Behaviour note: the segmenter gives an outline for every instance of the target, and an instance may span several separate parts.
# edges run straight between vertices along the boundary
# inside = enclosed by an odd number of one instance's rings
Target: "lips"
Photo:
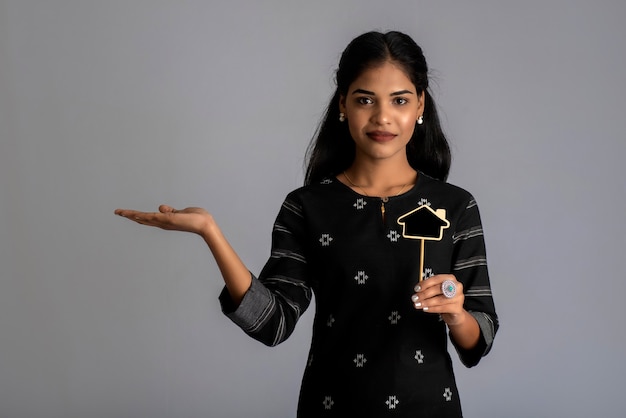
[[[396,135],[392,133],[384,131],[372,131],[367,133],[367,136],[371,139],[378,142],[386,142],[390,141],[396,137]]]

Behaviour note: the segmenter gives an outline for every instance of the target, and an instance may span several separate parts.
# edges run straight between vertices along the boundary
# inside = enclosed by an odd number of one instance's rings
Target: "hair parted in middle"
[[[416,170],[440,180],[445,181],[448,175],[451,161],[451,155],[448,142],[442,130],[434,101],[428,89],[428,67],[422,50],[409,35],[397,31],[383,32],[367,32],[352,40],[343,52],[336,73],[336,91],[331,99],[324,116],[307,150],[308,163],[306,168],[305,185],[318,182],[328,177],[334,177],[350,167],[355,157],[355,144],[350,134],[347,124],[339,120],[339,98],[347,95],[349,86],[366,70],[376,67],[386,62],[391,62],[400,67],[415,86],[418,95],[424,92],[424,104],[423,125],[416,124],[415,130],[407,146],[407,156],[409,164]]]

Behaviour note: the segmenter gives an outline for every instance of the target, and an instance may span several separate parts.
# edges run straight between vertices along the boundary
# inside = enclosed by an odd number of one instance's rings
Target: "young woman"
[[[251,274],[228,243],[210,214],[201,208],[176,209],[162,205],[155,214],[121,209],[115,213],[145,225],[196,233],[206,240],[226,283],[220,299],[224,313],[252,337],[270,346],[286,340],[315,293],[316,308],[311,348],[302,383],[298,412],[299,417],[353,416],[458,417],[462,415],[447,344],[448,335],[465,366],[472,367],[490,350],[498,325],[489,282],[482,229],[476,202],[468,192],[445,182],[450,164],[450,153],[428,86],[427,66],[421,49],[407,34],[369,32],[354,39],[343,52],[336,75],[337,88],[310,149],[305,186],[287,195],[274,225],[271,257],[257,278]]]

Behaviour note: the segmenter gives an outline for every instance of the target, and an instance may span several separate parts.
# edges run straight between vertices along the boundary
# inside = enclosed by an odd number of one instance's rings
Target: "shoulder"
[[[314,202],[320,200],[326,200],[331,196],[345,192],[345,189],[341,183],[335,178],[326,178],[321,181],[311,184],[303,186],[292,191],[287,195],[286,200],[296,202],[300,202],[304,203],[309,202]]]
[[[346,189],[337,179],[328,179],[316,183],[303,186],[296,189],[288,193],[283,202],[279,213],[279,217],[290,216],[295,216],[301,219],[319,219],[324,214],[329,212],[330,208],[336,207],[339,200],[345,199]]]
[[[471,201],[475,205],[475,200],[473,196],[470,192],[463,188],[450,183],[433,178],[420,172],[420,189],[424,193],[433,195],[444,201],[453,202],[466,202],[468,205]]]

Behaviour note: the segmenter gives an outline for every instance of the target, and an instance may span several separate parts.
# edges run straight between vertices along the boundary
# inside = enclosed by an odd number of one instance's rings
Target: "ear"
[[[418,107],[417,112],[418,118],[424,115],[425,105],[425,93],[423,90],[418,97]]]
[[[341,113],[346,113],[346,108],[345,104],[346,102],[346,98],[344,95],[340,95],[339,102],[339,109]]]

